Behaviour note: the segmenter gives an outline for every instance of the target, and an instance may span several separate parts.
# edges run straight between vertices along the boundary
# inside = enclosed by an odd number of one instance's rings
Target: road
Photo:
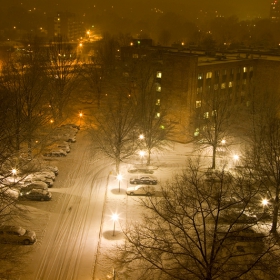
[[[37,209],[36,213],[41,210],[41,215],[42,219],[32,218],[31,212],[31,223],[38,233],[38,242],[36,243],[33,251],[28,257],[30,265],[20,279],[25,280],[55,280],[83,280],[92,279],[96,253],[98,244],[105,197],[107,180],[111,166],[103,160],[93,158],[89,151],[90,147],[90,139],[81,132],[77,136],[77,143],[73,144],[71,151],[66,158],[60,158],[56,163],[59,168],[59,174],[51,191],[53,196],[52,201],[46,202],[23,202]],[[51,213],[47,213],[48,220],[42,213],[51,209]]]

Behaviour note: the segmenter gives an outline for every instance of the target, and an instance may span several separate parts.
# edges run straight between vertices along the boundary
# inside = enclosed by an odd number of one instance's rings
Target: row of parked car
[[[80,128],[78,125],[72,124],[64,124],[66,125],[62,125],[54,130],[50,137],[49,141],[50,145],[46,148],[43,154],[43,156],[48,157],[65,157],[70,151],[70,143],[75,143],[76,141],[76,135]]]
[[[127,189],[126,191],[127,195],[148,195],[146,196],[154,195],[156,191],[155,187],[152,185],[157,185],[158,182],[156,178],[149,176],[142,176],[138,177],[132,177],[130,180],[130,184],[131,184]]]
[[[41,162],[40,163],[32,164],[32,170],[38,170],[31,173],[27,171],[19,176],[5,176],[4,174],[0,178],[0,192],[6,199],[7,203],[18,200],[30,200],[47,201],[52,199],[52,193],[48,191],[53,185],[57,175],[58,175],[59,171],[57,167],[48,164]],[[76,135],[80,127],[73,124],[66,124],[54,130],[54,132],[50,140],[51,145],[48,150],[44,150],[43,157],[59,157],[66,156],[70,151],[70,143],[76,143]],[[36,242],[36,234],[34,231],[26,230],[20,226],[6,225],[0,225],[0,243],[18,243],[26,245],[32,244]]]

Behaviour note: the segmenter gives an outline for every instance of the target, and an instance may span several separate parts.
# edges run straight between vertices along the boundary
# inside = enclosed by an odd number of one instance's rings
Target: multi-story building
[[[61,37],[65,38],[70,41],[76,41],[85,35],[85,32],[82,25],[82,22],[78,20],[75,14],[66,12],[58,12],[56,16],[54,17],[49,18],[48,23],[48,35],[50,39],[54,38],[55,37]]]
[[[249,110],[253,95],[258,94],[279,94],[280,90],[280,79],[277,77],[280,70],[280,55],[275,55],[246,52],[217,53],[217,54],[206,55],[204,51],[191,51],[187,49],[164,48],[144,45],[146,46],[141,47],[141,40],[136,43],[122,49],[122,61],[133,59],[137,64],[137,60],[146,59],[150,64],[152,60],[156,66],[155,77],[157,77],[155,90],[159,93],[158,102],[163,106],[168,107],[170,120],[178,127],[176,139],[185,142],[191,139],[194,135],[198,135],[202,124],[201,120],[210,117],[212,113],[206,105],[209,100],[214,95],[222,96],[226,98],[243,112]]]
[[[280,18],[280,1],[276,0],[272,1],[271,0],[270,13],[270,19],[274,22],[279,22]]]

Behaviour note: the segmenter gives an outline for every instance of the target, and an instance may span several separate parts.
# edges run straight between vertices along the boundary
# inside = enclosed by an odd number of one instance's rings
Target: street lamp
[[[226,140],[224,139],[223,140],[222,138],[221,143],[223,146],[226,142]]]
[[[115,222],[118,221],[119,217],[120,216],[116,213],[114,213],[111,218],[114,222],[113,231],[113,236],[115,236]]]
[[[268,201],[265,197],[262,201],[263,208],[263,212],[265,213],[267,209]]]
[[[80,119],[79,126],[81,126],[81,119],[83,115],[82,111],[81,113],[80,111],[79,116]]]
[[[141,164],[143,167],[143,158],[145,154],[145,151],[141,151],[143,150],[139,151],[139,153],[141,160]]]
[[[17,173],[17,169],[13,168],[11,171],[13,175],[14,179],[14,184],[15,182],[15,177]]]
[[[144,139],[144,135],[142,134],[140,134],[139,137],[140,140],[143,140]]]
[[[120,191],[120,183],[122,179],[122,175],[120,174],[118,174],[117,177],[117,179],[119,183],[119,193]]]

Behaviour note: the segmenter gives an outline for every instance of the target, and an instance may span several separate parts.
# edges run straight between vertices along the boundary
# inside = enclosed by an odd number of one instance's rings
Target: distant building
[[[209,117],[213,114],[205,105],[213,95],[217,94],[223,96],[227,96],[235,107],[238,106],[240,112],[249,112],[252,100],[254,94],[280,94],[280,81],[278,77],[280,70],[280,53],[276,54],[253,52],[240,52],[222,53],[216,52],[216,55],[209,55],[204,51],[195,51],[187,49],[165,48],[157,46],[146,47],[132,46],[122,48],[121,53],[121,57],[122,61],[133,60],[136,64],[138,60],[144,59],[149,63],[153,63],[157,67],[155,73],[155,89],[158,93],[158,110],[162,106],[168,107],[170,121],[176,125],[177,129],[176,140],[183,142],[187,142],[202,129],[202,120]]]
[[[280,18],[280,1],[276,0],[271,2],[270,11],[270,17],[271,21],[275,22],[279,22]]]
[[[56,16],[54,17],[50,17],[48,20],[48,35],[49,39],[51,39],[55,37],[61,37],[66,38],[70,41],[77,41],[81,37],[85,36],[85,33],[82,22],[78,20],[75,14],[67,12],[58,12]]]

